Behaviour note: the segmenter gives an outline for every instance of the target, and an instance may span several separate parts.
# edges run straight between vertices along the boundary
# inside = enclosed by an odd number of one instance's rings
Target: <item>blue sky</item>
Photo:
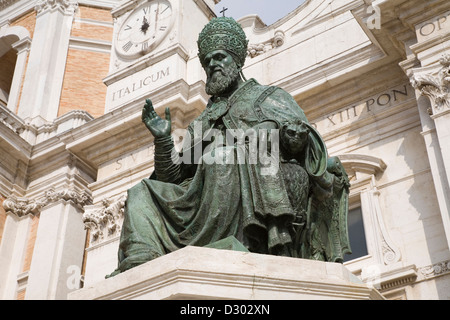
[[[229,9],[226,12],[226,16],[231,17],[237,20],[242,17],[251,14],[258,14],[266,25],[270,25],[283,17],[301,5],[306,0],[280,0],[276,1],[272,0],[221,0],[216,6],[216,13],[218,17],[223,15],[219,12],[225,7]]]

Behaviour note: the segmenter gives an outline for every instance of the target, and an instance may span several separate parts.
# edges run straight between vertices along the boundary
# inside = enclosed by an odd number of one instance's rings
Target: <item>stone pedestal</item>
[[[365,285],[341,264],[329,263],[307,260],[216,249],[195,247],[188,247],[154,260],[111,278],[74,292],[67,297],[71,300],[106,300],[115,299],[119,300],[142,299],[154,300],[165,299],[171,300],[182,299],[205,299],[280,300],[310,299],[314,300],[325,299],[347,299],[370,300],[383,299],[382,295],[376,290]]]

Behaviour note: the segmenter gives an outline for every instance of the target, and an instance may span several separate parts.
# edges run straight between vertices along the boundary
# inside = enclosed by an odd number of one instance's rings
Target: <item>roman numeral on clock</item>
[[[142,42],[142,51],[146,51],[149,47],[149,43],[148,42],[144,42],[143,44]]]
[[[130,41],[128,42],[122,47],[125,52],[128,52],[131,48],[133,45],[134,44]]]
[[[167,28],[167,26],[162,26],[158,29],[161,31],[165,31]]]

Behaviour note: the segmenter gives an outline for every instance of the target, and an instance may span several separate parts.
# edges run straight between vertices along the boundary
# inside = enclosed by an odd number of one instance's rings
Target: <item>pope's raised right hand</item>
[[[150,99],[147,99],[144,107],[142,113],[142,120],[143,122],[153,135],[156,138],[164,138],[170,136],[171,132],[171,120],[170,109],[168,108],[165,109],[165,120],[156,114],[154,108]]]

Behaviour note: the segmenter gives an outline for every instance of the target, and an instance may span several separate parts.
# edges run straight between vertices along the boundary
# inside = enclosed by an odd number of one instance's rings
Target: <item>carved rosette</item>
[[[92,210],[86,210],[83,216],[83,220],[86,229],[90,230],[91,240],[91,244],[113,237],[120,234],[126,200],[126,196],[124,195],[115,200],[106,199],[102,201],[102,205],[100,209],[96,208],[92,208]]]
[[[66,201],[70,201],[76,205],[81,208],[92,202],[91,197],[86,192],[82,193],[72,190],[68,190],[56,191],[53,189],[49,189],[51,190],[46,191],[43,198],[36,200],[28,199],[28,198],[12,196],[8,198],[3,202],[3,206],[6,212],[10,212],[18,217],[23,217],[29,215],[38,215],[44,207],[52,203],[62,200]]]
[[[432,266],[427,266],[419,269],[420,275],[425,279],[433,278],[439,276],[450,273],[450,261],[445,261],[430,265]]]
[[[445,54],[440,60],[440,64],[442,65],[442,69],[439,71],[437,76],[429,75],[413,75],[411,78],[411,83],[414,88],[420,91],[422,95],[429,97],[433,103],[436,109],[436,111],[440,111],[446,108],[450,108],[450,54]]]
[[[76,1],[66,0],[39,0],[35,6],[35,11],[36,9],[37,14],[39,14],[47,10],[51,10],[58,9],[65,13],[75,13],[78,7],[78,3]]]

